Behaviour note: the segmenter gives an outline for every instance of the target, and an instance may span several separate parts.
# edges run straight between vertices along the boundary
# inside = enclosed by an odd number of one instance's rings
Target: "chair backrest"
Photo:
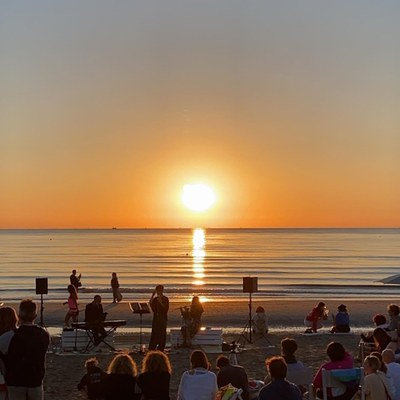
[[[363,389],[364,377],[364,372],[363,368],[352,368],[350,369],[342,369],[330,370],[322,369],[323,400],[328,400],[328,396],[327,391],[328,388],[334,389],[335,388],[340,388],[345,391],[347,384],[354,381],[358,382],[358,386],[361,390],[361,400],[364,400],[364,393]]]
[[[313,400],[313,384],[312,386],[313,380],[313,370],[311,366],[304,366],[304,368],[300,368],[295,370],[288,370],[286,379],[291,382],[299,386],[303,386],[307,387],[309,394],[309,400]]]

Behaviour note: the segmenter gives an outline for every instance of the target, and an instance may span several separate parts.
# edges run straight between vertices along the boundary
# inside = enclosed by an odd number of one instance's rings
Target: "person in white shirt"
[[[395,394],[394,392],[395,395],[393,400],[400,400],[400,364],[396,363],[395,360],[395,356],[394,352],[390,349],[385,349],[382,353],[382,357],[388,369],[388,374],[392,379],[394,384]]]
[[[181,379],[178,391],[178,400],[214,400],[218,389],[217,382],[217,378],[214,373],[209,371],[210,364],[205,353],[199,350],[196,350],[192,352],[190,359],[191,369],[184,372]]]

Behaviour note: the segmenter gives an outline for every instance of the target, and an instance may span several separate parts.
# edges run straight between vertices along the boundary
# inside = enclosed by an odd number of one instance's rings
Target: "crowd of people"
[[[123,399],[144,400],[169,400],[172,369],[167,355],[164,351],[166,343],[167,314],[169,309],[169,300],[162,285],[157,285],[149,301],[153,316],[152,328],[149,349],[143,360],[140,374],[134,360],[128,353],[115,355],[105,372],[94,357],[85,362],[86,373],[77,386],[79,390],[85,390],[89,399],[106,400]],[[45,374],[45,358],[50,339],[48,332],[34,322],[37,315],[37,305],[31,300],[22,300],[17,313],[12,307],[0,307],[0,400],[43,399],[43,381]],[[361,343],[371,343],[370,352],[361,360],[365,375],[363,389],[367,400],[400,400],[400,365],[397,358],[400,354],[398,335],[400,324],[400,307],[391,303],[387,308],[387,315],[377,314],[373,316],[374,330],[361,336]],[[250,400],[249,380],[244,367],[232,365],[229,357],[221,355],[217,358],[215,366],[218,373],[211,372],[211,366],[206,354],[200,350],[193,350],[190,356],[190,367],[181,377],[177,396],[178,400],[213,400],[221,398],[221,392],[228,384],[240,389],[242,400]],[[276,400],[280,399],[297,400],[305,398],[308,388],[291,382],[290,377],[308,367],[295,356],[299,346],[293,338],[286,338],[281,341],[280,354],[266,359],[266,375],[263,386],[258,394],[258,400]],[[323,371],[352,369],[355,364],[352,356],[339,341],[332,341],[326,348],[327,361],[321,364],[313,379],[313,389],[317,398],[322,398]],[[106,335],[101,323],[106,317],[101,302],[101,297],[97,294],[85,309],[85,321],[93,325],[95,344],[99,344]],[[350,400],[358,390],[359,377],[354,377],[339,387],[328,389],[328,398],[334,400]],[[78,308],[78,284],[80,277],[73,271],[69,288],[68,311],[64,323],[76,320]],[[305,321],[312,333],[317,331],[329,314],[324,302],[319,302],[308,314]],[[345,333],[350,331],[350,318],[345,304],[339,304],[336,315],[332,315],[333,322],[332,333]],[[204,309],[196,295],[187,310],[194,325],[183,334],[191,336],[199,329]],[[263,324],[260,330],[262,335],[267,327]],[[258,313],[264,313],[264,309],[259,308]]]

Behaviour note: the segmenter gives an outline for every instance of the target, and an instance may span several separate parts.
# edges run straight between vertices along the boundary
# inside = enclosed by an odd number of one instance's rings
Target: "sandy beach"
[[[303,321],[305,316],[320,299],[311,300],[295,299],[291,300],[274,298],[261,301],[257,300],[252,302],[252,311],[254,315],[256,307],[260,305],[264,307],[272,331],[288,331],[303,328]],[[204,302],[203,326],[220,327],[228,329],[239,329],[247,323],[249,311],[248,301],[231,301],[221,302]],[[362,329],[371,325],[371,317],[377,313],[386,313],[387,305],[392,302],[396,303],[396,299],[378,301],[337,299],[325,301],[327,307],[330,313],[336,313],[338,304],[345,303],[350,315],[352,327]],[[127,321],[126,328],[133,331],[139,328],[139,316],[132,314],[127,300],[117,304],[103,301],[103,308],[107,315],[107,320],[123,319]],[[62,327],[64,318],[67,308],[60,303],[44,301],[43,322],[52,331]],[[181,317],[179,308],[190,303],[170,302],[170,308],[168,316],[169,322],[169,327],[181,327]],[[148,329],[151,325],[152,314],[143,314],[143,327]],[[79,317],[79,321],[83,321],[86,303],[80,302],[79,306],[81,311]],[[40,299],[34,298],[38,305],[38,314],[37,323],[40,319]],[[18,308],[18,303],[7,303],[6,305]]]
[[[304,329],[303,322],[304,316],[318,300],[274,300],[253,303],[253,312],[258,305],[263,305],[269,318],[270,332],[266,340],[263,338],[246,344],[244,349],[238,354],[238,362],[245,367],[250,377],[262,379],[265,375],[264,361],[266,357],[279,354],[279,343],[283,338],[288,336],[296,339],[300,348],[297,353],[298,359],[311,366],[316,370],[325,358],[325,349],[328,343],[333,340],[340,341],[350,353],[356,357],[360,331],[372,327],[371,316],[376,313],[385,313],[388,301],[343,301],[347,306],[352,320],[353,334],[347,335],[333,335],[329,333],[330,321],[326,323],[320,334],[309,336],[303,334]],[[45,381],[45,400],[68,399],[84,399],[87,395],[76,390],[76,386],[84,372],[84,361],[92,355],[69,352],[60,352],[59,346],[54,352],[47,355],[47,371]],[[246,323],[248,316],[248,302],[210,302],[205,304],[204,326],[224,328],[224,341],[229,342],[237,339]],[[117,330],[115,345],[118,351],[132,351],[139,342],[137,330],[139,325],[139,316],[132,314],[126,301],[119,304],[104,303],[104,309],[108,314],[107,319],[127,319],[126,329]],[[172,349],[169,354],[173,368],[173,374],[171,384],[171,398],[175,398],[181,375],[189,366],[190,349]],[[53,340],[54,346],[58,345],[65,308],[56,303],[47,303],[44,310],[44,321],[54,335]],[[180,314],[178,308],[184,304],[170,303],[169,328],[180,326]],[[102,367],[106,369],[114,354],[106,351],[96,355]],[[219,353],[215,351],[208,354],[215,372],[215,360]],[[132,354],[139,368],[143,357],[140,353],[134,352]],[[149,327],[151,323],[151,315],[143,315],[143,326]],[[326,303],[332,313],[341,301]],[[144,343],[148,343],[149,338],[148,329],[144,329]]]

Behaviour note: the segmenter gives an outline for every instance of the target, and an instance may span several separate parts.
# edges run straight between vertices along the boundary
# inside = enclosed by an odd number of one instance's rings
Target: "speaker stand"
[[[43,327],[44,327],[44,323],[43,318],[44,307],[43,294],[41,294],[41,299],[40,316],[40,326]]]
[[[252,327],[253,323],[252,316],[252,294],[250,291],[249,296],[249,301],[248,305],[249,309],[249,314],[248,321],[243,330],[237,341],[240,343],[240,340],[243,339],[245,343],[246,341],[251,344],[253,343],[252,338]]]

